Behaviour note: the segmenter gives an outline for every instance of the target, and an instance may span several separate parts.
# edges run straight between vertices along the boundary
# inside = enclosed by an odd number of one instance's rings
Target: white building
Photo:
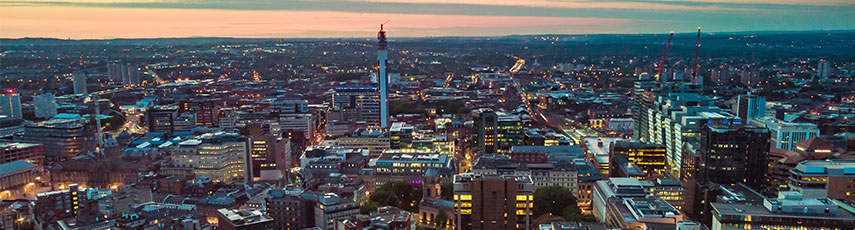
[[[773,148],[790,150],[794,150],[797,144],[819,135],[819,129],[815,124],[809,123],[800,123],[786,122],[778,119],[770,118],[765,120],[765,126],[769,129],[771,136],[770,142]]]
[[[280,130],[285,131],[289,130],[296,131],[302,131],[307,139],[314,137],[316,118],[311,114],[281,114],[279,122]]]
[[[56,100],[54,95],[50,93],[46,93],[48,94],[38,95],[34,96],[33,101],[35,116],[38,118],[45,119],[53,117],[57,114],[57,105]]]
[[[169,175],[188,176],[206,176],[215,182],[233,183],[236,182],[246,182],[249,177],[247,174],[248,162],[247,158],[248,154],[247,138],[239,134],[218,132],[219,133],[208,133],[180,142],[178,147],[172,151],[172,158],[173,162],[170,167],[165,167],[164,171]]]

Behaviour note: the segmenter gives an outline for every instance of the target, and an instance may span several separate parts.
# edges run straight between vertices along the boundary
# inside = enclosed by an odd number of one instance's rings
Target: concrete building
[[[474,143],[479,153],[498,153],[507,152],[511,147],[516,146],[523,145],[525,137],[525,131],[523,122],[520,116],[502,112],[498,112],[486,109],[473,111],[473,119],[474,123],[473,127]]]
[[[752,95],[738,95],[736,103],[733,107],[733,113],[739,117],[744,121],[750,121],[756,118],[761,118],[765,117],[765,110],[766,102],[765,98],[756,95]]]
[[[267,230],[272,228],[273,219],[262,212],[258,210],[244,210],[222,209],[218,209],[218,229],[223,230]]]
[[[12,89],[5,89],[4,93],[0,94],[0,114],[9,118],[16,119],[22,119],[22,114],[21,99],[19,94]]]
[[[386,35],[381,23],[381,28],[378,34],[378,74],[379,92],[380,96],[379,100],[380,106],[380,128],[386,128],[390,125],[388,90],[389,92],[389,77],[387,73],[388,55]]]
[[[771,136],[771,147],[774,148],[790,150],[794,150],[797,144],[819,135],[819,129],[815,124],[807,123],[798,123],[788,122],[777,119],[770,118],[765,120],[765,126],[769,129]]]
[[[335,230],[336,222],[343,219],[347,219],[359,214],[360,209],[358,204],[351,200],[343,200],[339,195],[332,193],[327,193],[319,196],[318,201],[314,207],[314,212],[315,226],[325,230]]]
[[[767,160],[769,150],[768,146],[769,134],[766,128],[727,124],[705,126],[701,133],[700,142],[700,153],[697,176],[696,181],[701,184],[710,182],[720,184],[743,183],[755,189],[759,189],[766,184]]]
[[[219,133],[206,133],[180,142],[178,147],[171,151],[172,165],[163,168],[169,175],[184,176],[205,176],[209,178],[214,182],[222,182],[226,183],[245,182],[250,178],[247,172],[249,167],[247,138],[238,134],[217,132]]]
[[[266,214],[274,219],[273,229],[305,229],[315,226],[314,215],[314,201],[302,197],[304,190],[297,188],[287,187],[280,189],[272,189],[268,191],[268,195],[265,200],[266,204]]]
[[[855,160],[812,160],[799,163],[794,169],[790,170],[792,174],[789,183],[789,188],[793,191],[800,192],[805,198],[825,198],[855,201]]]
[[[186,113],[181,113],[179,116],[175,117],[172,123],[172,130],[175,132],[186,132],[190,131],[197,126],[196,114],[192,113],[184,112]]]
[[[285,131],[299,131],[303,133],[307,140],[313,138],[314,138],[317,120],[315,116],[311,114],[281,114],[279,120],[280,130]]]
[[[78,155],[88,153],[95,149],[95,135],[91,128],[87,123],[85,119],[80,118],[76,119],[60,119],[56,118],[46,121],[26,124],[24,130],[25,135],[16,137],[16,141],[28,143],[37,143],[44,146],[46,164],[65,160]]]
[[[384,183],[390,181],[408,181],[414,183],[421,183],[425,175],[428,171],[433,170],[440,178],[449,179],[453,175],[457,173],[457,165],[455,160],[451,156],[437,153],[423,153],[401,150],[390,150],[377,157],[374,174],[378,183]]]
[[[677,224],[687,219],[681,212],[665,200],[650,195],[645,191],[646,187],[641,181],[633,178],[609,178],[608,180],[598,181],[594,188],[593,213],[596,218],[610,227],[617,228],[665,229],[675,229]]]
[[[643,171],[644,178],[651,179],[665,177],[667,172],[666,165],[666,151],[665,146],[652,143],[645,143],[622,140],[618,140],[609,148],[610,174],[614,174],[614,171],[623,167],[636,166]],[[616,164],[616,162],[621,162],[625,164]]]
[[[327,120],[335,120],[352,122],[361,121],[367,122],[371,124],[379,125],[381,113],[380,108],[380,97],[377,87],[337,87],[329,94],[332,94],[331,101],[332,111],[328,115]]]
[[[160,132],[170,134],[174,131],[174,124],[175,120],[178,115],[178,106],[174,105],[161,105],[159,106],[154,106],[153,108],[146,111],[146,115],[148,127],[148,132]]]
[[[573,162],[567,161],[560,161],[536,164],[516,163],[512,161],[510,156],[497,154],[481,154],[473,163],[471,172],[474,174],[485,175],[507,175],[530,176],[535,189],[547,186],[561,186],[567,188],[575,194],[578,194],[578,172]]]
[[[725,203],[717,202],[711,203],[712,209],[712,219],[711,230],[759,229],[851,229],[855,224],[855,216],[852,212],[853,207],[849,204],[826,198],[806,198],[797,192],[779,192],[778,198],[764,198],[762,205],[757,205],[742,203]]]
[[[46,93],[48,94],[37,95],[33,97],[34,110],[36,118],[43,119],[47,119],[52,117],[57,114],[57,105],[55,97],[52,93]]]
[[[831,74],[831,66],[828,60],[821,59],[818,63],[816,72],[816,76],[821,80],[826,80]]]
[[[74,94],[84,94],[88,93],[87,88],[87,75],[85,72],[79,71],[75,71],[77,72],[72,73],[73,87]]]
[[[7,191],[10,189],[14,189],[18,187],[28,185],[32,186],[34,184],[29,184],[36,181],[35,178],[42,176],[42,167],[24,160],[19,160],[6,163],[0,163],[0,191]],[[0,197],[5,198],[6,194],[0,194]],[[30,189],[34,189],[34,187],[30,187]]]
[[[0,164],[14,162],[12,161],[24,160],[31,163],[42,166],[44,165],[45,153],[45,147],[40,144],[35,144],[15,142],[0,142]]]
[[[534,187],[531,177],[527,176],[503,175],[480,175],[468,173],[455,175],[453,185],[456,220],[456,229],[465,230],[512,229],[530,229],[533,222],[533,199]]]

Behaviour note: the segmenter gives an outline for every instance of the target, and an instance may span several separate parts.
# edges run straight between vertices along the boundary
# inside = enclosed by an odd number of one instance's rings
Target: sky
[[[724,32],[774,30],[855,30],[855,0],[241,0],[0,0],[0,38],[41,37],[75,39],[208,37],[269,38],[330,38],[374,37],[380,23],[388,21],[386,28],[389,37],[486,36],[525,34],[564,34],[643,33],[694,32],[699,25],[706,32]]]

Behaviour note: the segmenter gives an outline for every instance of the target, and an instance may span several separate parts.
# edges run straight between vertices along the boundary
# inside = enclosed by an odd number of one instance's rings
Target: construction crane
[[[670,34],[666,47],[665,52],[661,61],[661,63],[658,67],[658,71],[657,76],[659,81],[661,81],[663,69],[665,64],[666,58],[667,58],[670,47],[671,42],[674,34],[674,31],[671,31]]]
[[[698,55],[700,44],[700,37],[701,27],[697,27],[698,31],[697,36],[694,58],[692,69],[692,74],[691,72],[692,80],[691,78],[692,85],[696,85],[697,72],[699,64],[698,61]]]

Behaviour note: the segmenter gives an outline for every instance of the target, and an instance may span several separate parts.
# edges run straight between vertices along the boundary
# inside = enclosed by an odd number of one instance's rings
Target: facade
[[[172,151],[172,165],[165,170],[171,173],[166,173],[181,176],[205,176],[209,178],[214,182],[234,183],[235,182],[246,182],[249,178],[248,171],[248,149],[247,138],[241,135],[233,133],[207,133],[179,143],[178,147]]]
[[[244,210],[218,209],[218,229],[225,230],[267,230],[272,228],[273,219],[258,210]]]
[[[6,191],[9,189],[13,189],[17,187],[22,186],[35,182],[35,178],[42,176],[42,167],[24,160],[18,160],[6,163],[0,163],[0,191]]]
[[[765,121],[765,125],[769,129],[771,136],[771,147],[774,148],[790,150],[794,150],[797,144],[819,135],[819,129],[815,124],[807,123],[800,123],[786,122],[781,120],[769,118]]]
[[[769,134],[765,128],[759,127],[748,127],[740,125],[722,125],[707,125],[701,133],[700,150],[700,164],[697,181],[702,183],[709,182],[724,184],[743,183],[757,190],[766,184],[765,178],[768,167],[766,161],[769,150],[768,146]]]
[[[607,180],[598,181],[594,188],[593,213],[596,218],[610,227],[616,228],[667,229],[676,229],[677,224],[687,219],[681,212],[666,201],[660,198],[648,195],[646,191],[646,186],[639,180],[632,178],[610,178]]]
[[[522,119],[516,115],[482,109],[473,111],[473,119],[474,123],[473,130],[475,147],[482,153],[498,153],[507,152],[511,147],[516,146],[523,145],[525,138],[525,131]]]
[[[199,97],[193,97],[181,102],[179,106],[181,113],[194,113],[195,115],[196,125],[212,127],[216,126],[219,121],[219,110],[224,104],[223,100],[209,98],[204,95],[200,95]]]
[[[75,71],[77,72],[72,73],[73,87],[74,94],[84,94],[88,93],[87,88],[87,75],[85,72],[79,71]]]
[[[799,163],[794,169],[790,170],[792,176],[789,177],[789,188],[794,191],[800,192],[805,198],[826,198],[844,200],[855,201],[855,160],[810,160]]]
[[[849,204],[825,198],[806,198],[797,192],[779,192],[778,198],[765,198],[762,205],[757,205],[741,203],[727,203],[717,202],[711,203],[712,209],[712,219],[711,230],[760,229],[852,229],[855,224],[855,216],[852,212],[853,207]]]
[[[467,173],[455,175],[453,185],[456,220],[456,229],[465,230],[510,229],[530,229],[533,222],[533,199],[534,187],[531,177],[527,176],[505,175],[479,175]]]
[[[314,207],[314,216],[315,222],[314,226],[326,230],[331,230],[335,229],[337,221],[350,218],[360,213],[360,209],[359,204],[354,202],[351,200],[343,200],[337,194],[331,193],[327,193],[318,197],[318,201]]]
[[[34,144],[14,142],[0,142],[0,164],[14,162],[12,161],[24,160],[31,163],[38,165],[44,165],[45,153],[45,146],[38,144]]]
[[[311,114],[281,114],[279,120],[280,130],[285,131],[299,131],[303,133],[307,140],[314,137],[316,125],[317,120],[315,116]]]
[[[430,170],[434,170],[441,178],[448,178],[452,175],[456,174],[457,170],[456,162],[449,155],[434,153],[429,153],[403,152],[395,150],[391,150],[379,156],[376,161],[375,172],[374,172],[378,182],[384,182],[392,180],[405,180],[414,182],[417,181],[421,182],[426,173]]]
[[[57,114],[57,105],[55,96],[50,93],[34,96],[33,99],[34,110],[36,118],[43,119],[47,119],[52,117]]]
[[[379,130],[377,135],[360,135],[352,137],[341,137],[335,140],[334,141],[334,146],[338,147],[354,149],[361,149],[368,150],[373,158],[374,157],[380,156],[383,152],[390,149],[390,138],[379,134]],[[367,130],[362,132],[368,132]]]
[[[358,121],[362,121],[374,124],[380,124],[380,118],[381,114],[380,109],[380,98],[377,87],[336,87],[332,93],[331,101],[332,109],[332,113],[340,114],[336,116],[331,116],[326,120],[334,120],[354,122]]]
[[[95,149],[95,136],[90,127],[84,119],[52,119],[47,121],[32,123],[25,125],[25,135],[16,137],[16,141],[28,143],[37,143],[44,146],[46,164],[65,160],[78,155],[88,153]]]
[[[266,200],[266,214],[273,218],[274,222],[272,227],[277,230],[304,229],[313,227],[315,223],[314,218],[314,201],[302,197],[303,193],[303,189],[289,188],[282,189],[271,189],[268,193]]]
[[[22,119],[22,114],[21,99],[19,94],[15,93],[13,89],[7,89],[4,93],[0,94],[0,115],[3,115],[9,118],[16,119]]]
[[[626,162],[630,163],[641,169],[646,178],[656,178],[665,176],[667,170],[665,165],[666,163],[666,151],[665,146],[651,143],[645,143],[619,140],[613,143],[609,149],[610,153],[609,154],[610,162],[616,162],[616,159],[626,159]],[[609,168],[613,170],[617,168],[617,165],[611,163]]]
[[[507,175],[530,176],[532,179],[532,183],[535,189],[548,186],[561,186],[567,188],[575,194],[578,194],[578,172],[575,166],[572,162],[564,161],[560,161],[544,163],[515,163],[508,155],[492,154],[481,154],[473,164],[471,172],[474,174],[485,175]]]
[[[765,106],[766,102],[764,98],[756,95],[752,95],[738,95],[736,104],[733,107],[733,113],[740,117],[744,121],[750,121],[756,118],[760,118],[765,117]]]
[[[162,105],[160,106],[155,106],[151,109],[147,110],[146,113],[148,128],[148,132],[153,132],[172,133],[174,130],[174,125],[176,117],[178,117],[178,106],[174,105]]]

